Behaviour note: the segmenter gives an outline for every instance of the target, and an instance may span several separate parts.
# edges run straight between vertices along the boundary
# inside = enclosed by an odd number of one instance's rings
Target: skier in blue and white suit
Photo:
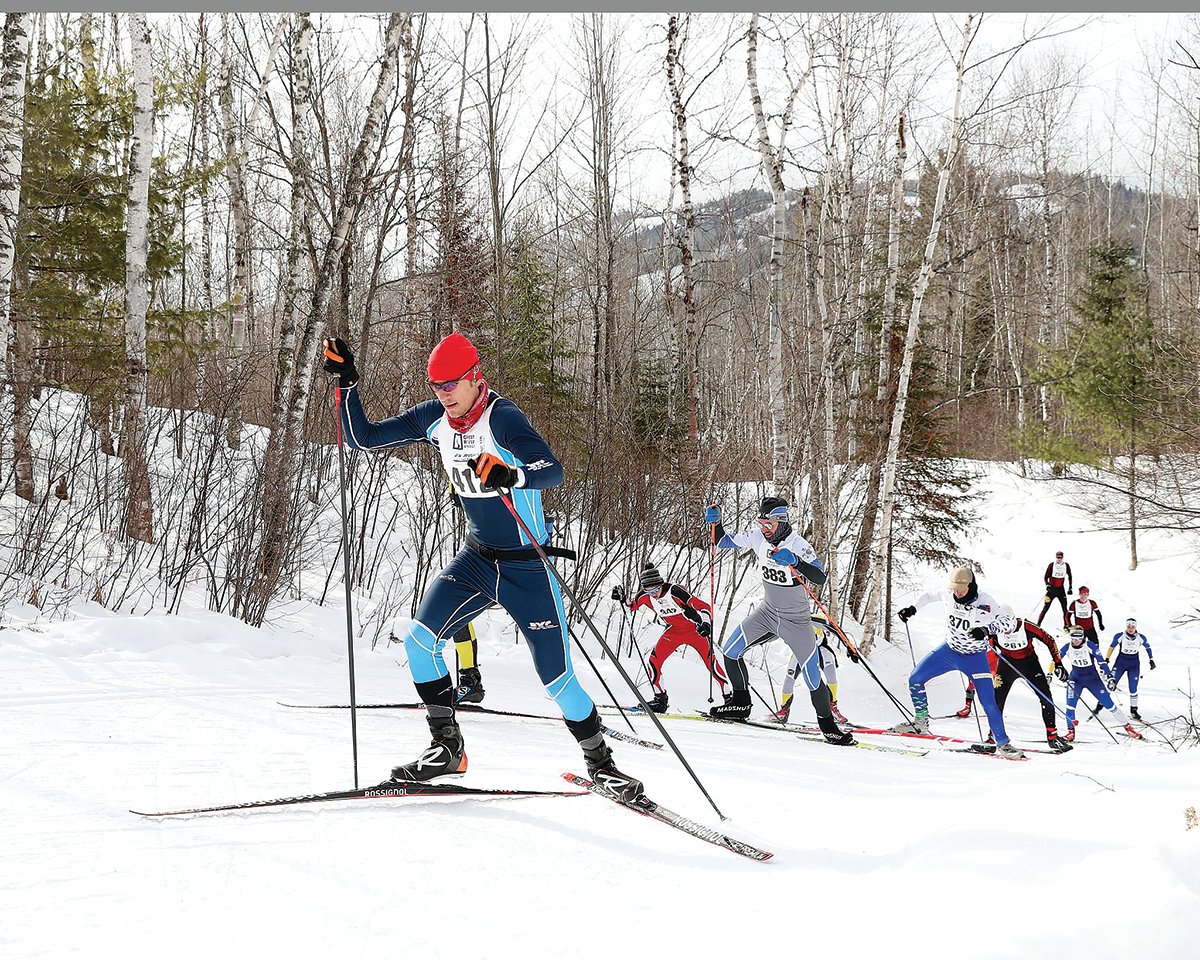
[[[1086,637],[1084,628],[1075,625],[1070,631],[1070,641],[1061,648],[1062,661],[1069,671],[1066,705],[1066,714],[1068,729],[1065,739],[1072,742],[1075,738],[1076,723],[1075,718],[1076,707],[1084,690],[1090,691],[1096,698],[1099,704],[1112,712],[1130,736],[1136,739],[1143,739],[1140,733],[1133,728],[1127,717],[1109,693],[1116,689],[1116,682],[1107,662],[1101,657],[1098,645]],[[1101,681],[1100,670],[1106,678]]]
[[[756,553],[764,589],[764,598],[727,638],[722,647],[726,670],[732,689],[724,704],[711,708],[710,715],[718,719],[743,720],[749,716],[751,705],[748,671],[743,659],[746,650],[778,636],[786,643],[799,663],[808,663],[818,643],[812,624],[809,598],[800,577],[819,585],[825,582],[826,574],[811,545],[789,526],[787,502],[777,497],[767,497],[761,502],[757,529],[742,533],[726,534],[717,506],[707,507],[704,520],[713,525],[713,537],[718,549],[743,548]],[[818,673],[810,693],[820,728],[830,742],[842,745],[853,745],[853,737],[839,728],[832,715],[830,690]]]
[[[973,680],[979,702],[986,714],[997,745],[997,752],[1012,758],[1024,757],[1023,753],[1010,744],[996,699],[992,674],[987,655],[990,639],[1001,633],[1011,633],[1016,627],[1016,618],[1005,613],[994,598],[979,589],[973,571],[968,567],[960,567],[953,572],[946,588],[925,592],[910,605],[898,611],[899,618],[905,623],[923,607],[939,601],[943,604],[946,620],[946,641],[923,658],[911,672],[909,682],[915,717],[913,721],[891,728],[897,732],[929,734],[929,711],[925,684],[930,680],[956,670]]]
[[[325,340],[326,371],[338,374],[342,426],[348,445],[359,449],[384,450],[424,441],[436,448],[469,522],[466,544],[429,587],[404,637],[414,684],[427,709],[433,743],[418,760],[392,769],[393,779],[411,781],[464,773],[468,761],[453,704],[454,688],[441,651],[447,639],[493,603],[508,611],[527,639],[537,673],[584,752],[593,781],[627,800],[641,794],[642,783],[617,771],[603,737],[596,707],[577,679],[571,661],[566,617],[559,587],[500,496],[510,491],[513,506],[546,554],[564,555],[564,551],[549,545],[540,492],[563,482],[563,467],[517,405],[493,392],[481,373],[477,349],[465,336],[455,332],[439,343],[428,360],[429,386],[437,399],[419,403],[398,416],[372,423],[363,412],[353,357],[344,341]]]
[[[1115,661],[1114,678],[1118,686],[1123,676],[1128,676],[1129,698],[1131,716],[1138,721],[1142,719],[1138,710],[1138,692],[1140,677],[1140,649],[1145,648],[1151,670],[1156,668],[1153,652],[1145,635],[1139,632],[1136,619],[1129,618],[1124,630],[1115,634],[1105,655],[1106,662],[1111,657],[1114,649],[1120,647]]]

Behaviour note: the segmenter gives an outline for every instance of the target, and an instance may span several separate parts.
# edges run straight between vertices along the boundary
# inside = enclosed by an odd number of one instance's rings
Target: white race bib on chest
[[[497,497],[497,491],[482,491],[479,480],[467,462],[479,457],[484,453],[490,453],[508,462],[512,458],[502,456],[491,433],[490,422],[493,405],[489,405],[475,425],[465,433],[456,432],[445,417],[435,426],[433,435],[444,468],[457,494],[462,498],[474,498]]]

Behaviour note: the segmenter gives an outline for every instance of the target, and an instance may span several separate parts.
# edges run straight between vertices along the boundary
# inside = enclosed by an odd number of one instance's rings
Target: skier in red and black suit
[[[623,586],[614,587],[612,597],[632,611],[645,607],[667,624],[667,628],[657,642],[649,659],[650,678],[655,690],[655,697],[648,702],[651,709],[658,713],[666,711],[668,704],[668,693],[661,683],[663,662],[681,646],[686,645],[696,650],[715,680],[720,684],[723,694],[727,680],[722,668],[713,658],[711,640],[712,626],[711,607],[681,586],[667,583],[652,564],[646,563],[641,571],[640,580],[641,591],[629,602]]]
[[[1056,727],[1056,716],[1048,680],[1035,652],[1033,640],[1037,640],[1044,644],[1050,652],[1054,663],[1054,674],[1065,682],[1068,676],[1054,639],[1041,628],[1027,620],[1017,620],[1014,631],[998,633],[993,640],[993,652],[996,658],[995,679],[997,704],[1002,714],[1007,697],[1020,677],[1025,677],[1037,692],[1049,746],[1058,752],[1064,752],[1072,748],[1068,742],[1059,737]]]
[[[1062,550],[1056,552],[1055,559],[1045,568],[1044,579],[1046,589],[1043,608],[1037,619],[1037,626],[1041,625],[1043,619],[1053,600],[1058,599],[1062,607],[1064,622],[1064,629],[1070,629],[1067,595],[1073,593],[1073,582],[1070,564],[1064,561]]]
[[[1100,630],[1104,630],[1103,618],[1099,608],[1089,597],[1089,587],[1081,586],[1079,590],[1079,596],[1069,607],[1069,616],[1073,625],[1083,628],[1085,636],[1088,642],[1098,645],[1099,641],[1097,631],[1097,625]]]

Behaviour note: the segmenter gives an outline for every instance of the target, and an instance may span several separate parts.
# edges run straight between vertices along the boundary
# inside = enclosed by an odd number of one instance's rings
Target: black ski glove
[[[1106,679],[1105,683],[1106,687],[1110,692],[1116,690],[1117,686],[1117,682],[1115,678],[1110,676]]]
[[[897,616],[902,622],[906,622],[918,612],[915,606],[910,605],[899,610]]]
[[[970,636],[977,642],[982,642],[986,640],[988,636],[988,632],[985,628],[977,626],[973,628],[969,631]]]
[[[712,625],[706,621],[702,621],[696,625],[696,632],[703,638],[707,639],[711,637],[712,633]]]
[[[1155,669],[1156,667],[1155,662],[1153,658],[1149,658],[1149,665],[1151,670]]]
[[[856,647],[847,645],[846,648],[848,656],[853,663],[860,663],[862,658]]]
[[[347,344],[340,338],[325,338],[322,343],[325,360],[323,368],[326,372],[339,376],[339,387],[346,388],[359,381],[359,374],[355,366],[353,354]]]
[[[611,598],[616,601],[624,603],[626,600],[627,595],[624,587],[620,585],[613,587],[611,594]]]
[[[1053,675],[1062,682],[1068,682],[1069,676],[1065,667],[1061,662],[1054,665]]]

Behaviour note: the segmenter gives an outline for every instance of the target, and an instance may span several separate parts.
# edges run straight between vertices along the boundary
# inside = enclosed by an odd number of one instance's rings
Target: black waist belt
[[[537,550],[533,547],[514,548],[508,549],[494,548],[480,543],[469,535],[466,539],[467,544],[489,562],[504,561],[519,561],[540,560],[541,558]],[[540,549],[548,556],[576,560],[578,555],[573,550],[546,545]]]

